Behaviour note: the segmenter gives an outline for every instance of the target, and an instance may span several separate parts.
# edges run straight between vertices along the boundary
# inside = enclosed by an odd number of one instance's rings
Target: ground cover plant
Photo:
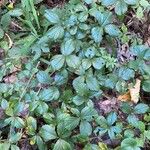
[[[49,0],[1,0],[0,3],[0,100],[0,150],[85,150],[145,150],[150,148],[150,110],[149,106],[150,94],[150,4],[149,0],[71,0],[67,1]]]

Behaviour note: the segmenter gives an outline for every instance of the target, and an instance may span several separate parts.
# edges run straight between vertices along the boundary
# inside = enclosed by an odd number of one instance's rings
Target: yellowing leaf
[[[141,82],[141,80],[137,79],[136,78],[136,82],[134,86],[134,87],[128,89],[130,90],[126,93],[122,95],[120,95],[118,96],[118,100],[125,101],[130,101],[136,103],[139,101],[139,97]]]
[[[9,9],[13,9],[14,8],[13,3],[11,3],[7,6]]]
[[[101,142],[99,142],[98,145],[100,149],[101,150],[108,150],[107,145]]]
[[[34,145],[35,144],[35,140],[30,139],[32,140],[30,140],[30,145]]]

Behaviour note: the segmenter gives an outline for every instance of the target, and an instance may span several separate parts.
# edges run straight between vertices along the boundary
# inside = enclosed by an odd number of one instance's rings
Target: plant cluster
[[[141,91],[149,96],[150,88],[150,48],[144,44],[141,38],[135,34],[128,34],[128,29],[126,25],[122,23],[128,10],[132,8],[139,19],[143,16],[145,11],[149,10],[150,6],[149,2],[145,0],[71,0],[62,7],[57,7],[49,9],[41,3],[43,0],[22,0],[15,4],[15,9],[11,4],[0,7],[0,68],[0,135],[0,149],[7,150],[18,150],[22,147],[26,149],[34,149],[45,150],[49,149],[58,150],[71,150],[75,149],[92,150],[106,150],[110,149],[121,150],[140,150],[141,148],[149,146],[150,134],[150,128],[149,124],[150,118],[150,111],[149,106],[141,96],[139,104],[133,104],[129,102],[121,102],[118,111],[114,108],[108,113],[102,114],[95,104],[108,93],[114,93],[117,95],[128,92],[129,86],[134,86],[137,78],[141,80]],[[120,60],[119,49],[121,45],[128,43],[130,56],[124,61]]]

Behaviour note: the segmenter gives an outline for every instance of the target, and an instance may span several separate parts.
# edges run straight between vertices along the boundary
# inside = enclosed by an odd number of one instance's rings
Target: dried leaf
[[[122,95],[119,95],[118,100],[125,101],[130,101],[136,103],[139,101],[139,97],[141,82],[141,80],[137,79],[136,78],[136,82],[133,88],[129,88],[129,91],[126,93]]]
[[[15,83],[17,79],[17,77],[15,73],[13,74],[11,74],[11,75],[4,78],[4,82],[7,83]]]
[[[141,82],[141,80],[137,79],[136,78],[136,83],[134,87],[129,89],[130,93],[131,99],[132,102],[137,103],[139,101],[139,97]]]
[[[13,42],[10,37],[7,33],[4,34],[7,36],[9,44],[9,48],[11,48],[13,44]]]
[[[128,90],[128,92],[122,95],[119,95],[118,100],[125,101],[130,101],[131,99],[130,92]]]

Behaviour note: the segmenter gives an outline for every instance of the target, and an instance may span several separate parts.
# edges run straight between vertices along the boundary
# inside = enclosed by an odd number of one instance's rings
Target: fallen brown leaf
[[[118,100],[123,101],[130,101],[134,103],[137,103],[139,100],[140,88],[141,84],[141,80],[137,79],[136,78],[136,82],[134,86],[135,87],[129,88],[128,92],[122,95],[120,95],[118,96]]]
[[[130,101],[131,100],[131,96],[129,90],[128,92],[122,95],[120,95],[118,96],[118,100],[125,101]]]

